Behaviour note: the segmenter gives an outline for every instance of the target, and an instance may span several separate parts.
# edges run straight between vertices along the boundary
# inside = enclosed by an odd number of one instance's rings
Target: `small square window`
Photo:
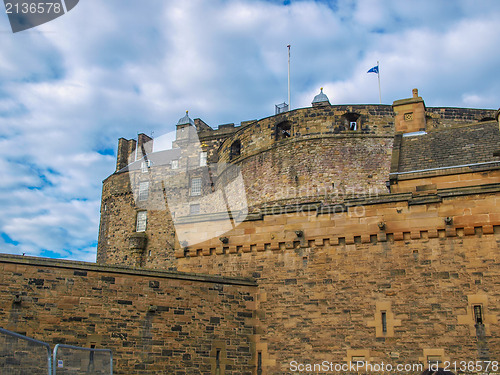
[[[404,115],[404,119],[405,121],[409,121],[413,120],[413,112],[408,112],[410,113],[405,113]]]
[[[139,183],[139,193],[138,200],[140,201],[144,201],[148,199],[149,195],[149,183],[148,181],[144,181]]]
[[[201,152],[199,155],[200,158],[199,163],[201,167],[207,165],[207,152]]]
[[[171,163],[171,169],[178,169],[179,167],[179,161],[177,160],[172,160]]]
[[[200,204],[194,204],[190,205],[190,215],[195,215],[200,214]]]
[[[147,211],[138,211],[137,213],[136,232],[143,232],[146,230],[147,220]]]
[[[191,196],[197,196],[201,195],[201,186],[202,186],[201,182],[201,178],[193,178],[191,181]]]

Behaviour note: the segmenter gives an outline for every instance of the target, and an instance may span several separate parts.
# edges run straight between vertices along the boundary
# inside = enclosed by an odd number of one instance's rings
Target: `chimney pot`
[[[416,88],[415,87],[412,91],[414,99],[415,98],[419,97],[418,96],[418,89]]]

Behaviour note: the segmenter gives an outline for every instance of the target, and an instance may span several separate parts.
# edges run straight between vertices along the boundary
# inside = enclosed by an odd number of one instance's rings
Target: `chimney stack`
[[[418,95],[418,89],[412,89],[412,98],[398,100],[393,102],[393,109],[396,115],[395,118],[395,129],[397,133],[411,133],[421,131],[425,131],[426,125],[425,101]]]

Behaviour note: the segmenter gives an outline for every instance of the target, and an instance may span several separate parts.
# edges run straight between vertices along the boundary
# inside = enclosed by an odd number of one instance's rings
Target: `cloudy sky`
[[[386,1],[364,0],[311,1],[199,0],[170,1],[162,0],[82,0],[67,14],[38,28],[12,34],[5,12],[0,18],[0,252],[82,260],[95,261],[102,180],[114,171],[118,137],[134,138],[139,131],[157,136],[173,130],[177,121],[188,109],[192,118],[199,117],[212,126],[272,116],[276,104],[287,100],[287,44],[291,44],[292,108],[307,107],[322,86],[333,104],[356,103],[378,103],[377,75],[365,73],[380,60],[382,103],[391,104],[394,100],[411,96],[411,89],[417,86],[427,106],[458,106],[497,109],[500,105],[500,0],[452,0]]]

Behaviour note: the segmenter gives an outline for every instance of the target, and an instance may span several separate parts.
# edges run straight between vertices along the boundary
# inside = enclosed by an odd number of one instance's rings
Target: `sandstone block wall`
[[[228,235],[229,241],[226,245],[216,241],[178,252],[179,270],[213,274],[254,276],[259,282],[258,310],[259,326],[257,342],[267,347],[268,374],[288,373],[291,361],[302,363],[320,363],[325,360],[338,363],[360,356],[375,363],[423,363],[437,355],[441,360],[497,360],[500,356],[499,320],[500,316],[500,250],[500,204],[497,192],[441,198],[441,202],[420,204],[410,199],[363,206],[359,211],[324,215],[313,212],[263,216],[262,220],[244,223]],[[483,310],[484,326],[476,328],[473,311],[474,304],[480,304]],[[386,332],[382,331],[381,312],[386,313]]]
[[[90,263],[62,261],[25,257],[0,255],[0,282],[2,286],[0,297],[0,326],[7,329],[47,342],[53,346],[58,343],[113,349],[115,374],[216,374],[218,365],[220,373],[238,375],[255,373],[254,327],[256,287],[254,283],[247,280],[134,270],[122,268],[98,266]],[[20,296],[20,302],[16,302],[16,296]]]

